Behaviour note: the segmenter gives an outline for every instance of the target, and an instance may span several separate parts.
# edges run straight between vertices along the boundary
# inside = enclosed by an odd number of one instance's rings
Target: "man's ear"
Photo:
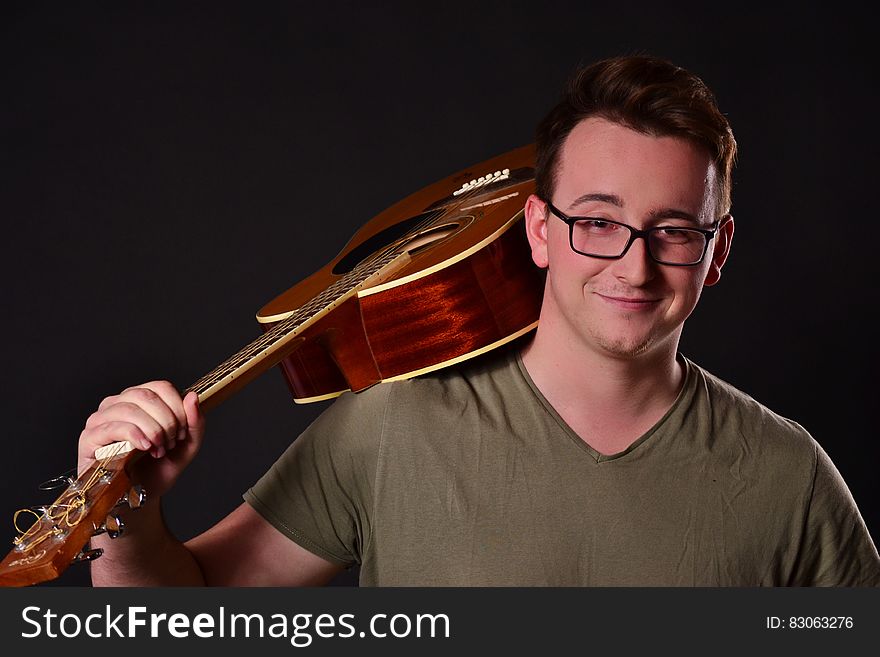
[[[716,284],[720,280],[721,274],[721,270],[726,261],[729,254],[734,233],[734,220],[732,216],[728,214],[722,219],[717,232],[711,256],[710,266],[705,279],[705,285],[710,286]]]
[[[545,202],[532,193],[527,199],[524,210],[526,234],[531,248],[532,259],[539,268],[547,268],[549,263],[547,247],[547,227],[548,209]]]

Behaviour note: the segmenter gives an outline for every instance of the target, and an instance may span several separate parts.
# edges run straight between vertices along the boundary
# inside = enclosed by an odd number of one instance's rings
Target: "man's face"
[[[636,239],[622,259],[606,260],[579,255],[570,249],[567,224],[546,210],[546,204],[533,195],[526,205],[527,227],[536,265],[549,268],[541,322],[556,340],[577,341],[610,356],[630,358],[664,347],[676,349],[683,323],[695,307],[704,284],[716,283],[732,239],[733,223],[729,219],[711,244],[701,265],[678,267],[657,264],[650,259],[645,240]],[[568,136],[560,152],[553,204],[567,215],[615,220],[639,229],[662,225],[708,228],[715,219],[715,169],[708,154],[686,141],[677,138],[648,136],[603,119],[589,118],[577,125]]]

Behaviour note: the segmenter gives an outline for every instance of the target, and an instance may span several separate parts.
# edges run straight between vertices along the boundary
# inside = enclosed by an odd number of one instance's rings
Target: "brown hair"
[[[719,197],[718,202],[719,216],[729,212],[731,204],[731,176],[736,153],[736,143],[728,121],[718,108],[713,93],[697,76],[665,60],[644,56],[623,56],[603,60],[576,71],[567,84],[560,101],[538,125],[536,133],[536,193],[541,199],[549,200],[555,188],[560,148],[567,136],[579,122],[589,117],[600,117],[646,134],[684,138],[707,150],[716,165]]]

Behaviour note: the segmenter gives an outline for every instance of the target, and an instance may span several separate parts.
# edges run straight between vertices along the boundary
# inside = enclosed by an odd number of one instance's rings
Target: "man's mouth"
[[[605,301],[611,305],[622,309],[641,310],[651,308],[660,300],[656,298],[637,297],[610,295],[595,293]]]

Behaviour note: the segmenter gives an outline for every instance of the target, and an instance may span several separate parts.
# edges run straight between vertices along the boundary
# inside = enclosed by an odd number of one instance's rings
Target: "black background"
[[[738,232],[720,286],[708,289],[684,332],[682,352],[810,431],[840,468],[875,538],[880,534],[880,488],[873,473],[880,455],[876,427],[876,238],[867,230],[876,226],[876,69],[867,19],[835,3],[833,12],[796,4],[721,9],[700,4],[545,2],[452,4],[426,8],[419,3],[24,3],[3,13],[0,31],[0,208],[3,220],[3,451],[0,510],[10,540],[15,509],[51,499],[35,485],[74,466],[78,432],[101,398],[143,380],[166,377],[183,389],[260,333],[254,315],[262,305],[329,260],[358,226],[392,203],[441,177],[532,140],[534,125],[555,101],[563,82],[576,65],[614,54],[643,52],[666,57],[704,77],[731,121],[740,147],[732,197]],[[274,370],[210,414],[207,444],[166,504],[168,523],[184,539],[209,527],[240,502],[240,495],[326,405],[294,406],[281,375]],[[77,565],[52,584],[86,584],[88,569]]]

